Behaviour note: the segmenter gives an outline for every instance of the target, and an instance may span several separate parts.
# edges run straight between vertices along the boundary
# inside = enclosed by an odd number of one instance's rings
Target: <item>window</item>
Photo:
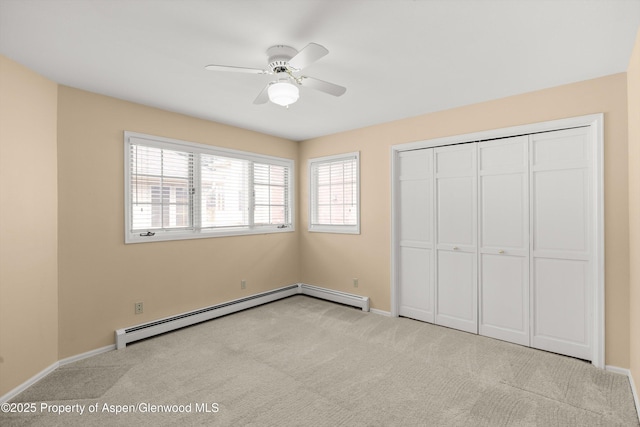
[[[293,231],[293,161],[289,160],[129,132],[125,132],[125,170],[126,218],[125,243],[249,234]]]
[[[310,203],[309,231],[313,231],[356,234],[360,234],[359,205],[359,152],[313,159],[309,159]]]

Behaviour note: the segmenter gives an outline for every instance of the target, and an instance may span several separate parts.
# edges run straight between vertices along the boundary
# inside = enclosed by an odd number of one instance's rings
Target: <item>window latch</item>
[[[285,224],[283,224],[278,226],[277,227],[277,228],[282,229],[289,227]]]
[[[143,237],[150,237],[155,235],[155,232],[147,231],[149,232],[144,233],[140,233],[140,236]]]

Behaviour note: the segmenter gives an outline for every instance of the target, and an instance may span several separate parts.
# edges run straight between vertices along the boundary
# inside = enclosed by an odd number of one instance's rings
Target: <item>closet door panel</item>
[[[473,333],[477,333],[477,202],[477,144],[465,144],[460,146],[441,147],[434,149],[435,176],[436,232],[436,260],[435,323]]]
[[[531,160],[532,246],[531,276],[532,290],[532,311],[531,346],[580,358],[590,359],[592,354],[591,327],[593,272],[594,252],[591,226],[593,219],[593,190],[590,179],[593,173],[591,141],[586,127],[531,135]]]
[[[566,170],[543,170],[535,173],[534,185],[535,193],[534,234],[535,250],[567,251],[585,253],[588,249],[588,217],[589,213],[586,190],[588,185],[588,177],[584,169],[570,169]]]
[[[401,289],[399,294],[400,314],[402,316],[433,323],[432,278],[433,273],[432,262],[432,250],[423,248],[417,248],[405,246],[400,248],[400,275]]]
[[[590,161],[590,147],[586,140],[587,128],[577,128],[543,133],[532,135],[533,140],[535,141],[532,147],[532,164],[540,168],[558,168],[563,169],[567,167],[576,166],[582,167]]]
[[[524,172],[495,175],[482,175],[481,180],[481,219],[482,247],[509,248],[521,250],[526,250],[528,246],[529,227],[527,222],[528,214],[528,189],[527,178]]]
[[[441,177],[444,176],[467,176],[475,173],[476,169],[476,148],[474,143],[443,147],[435,148],[436,163],[435,166],[436,174]]]
[[[438,179],[438,244],[461,245],[475,245],[475,213],[473,209],[475,202],[475,179],[468,177],[447,177]]]
[[[591,352],[589,346],[589,313],[588,308],[590,280],[588,276],[589,266],[587,261],[537,258],[534,262],[534,290],[533,294],[534,304],[533,332],[534,340],[534,346],[559,353],[586,359],[591,359]]]
[[[477,333],[476,305],[477,305],[475,289],[476,285],[475,254],[467,252],[438,251],[438,272],[437,276],[438,290],[438,310],[436,323],[469,332]]]
[[[480,171],[519,171],[526,170],[528,166],[528,153],[527,136],[497,140],[480,142]]]
[[[398,310],[400,315],[428,322],[434,322],[434,267],[433,212],[433,149],[428,149],[419,150],[400,153],[398,160],[399,164],[399,210],[400,222],[398,231],[400,239],[398,276],[399,287],[398,294]]]
[[[529,345],[529,241],[528,162],[528,140],[526,136],[492,141],[484,141],[479,144],[480,167],[479,174],[480,255],[479,334],[524,345]]]
[[[487,254],[481,254],[481,294],[480,298],[481,304],[480,334],[524,345],[529,345],[529,312],[528,307],[529,303],[528,274],[528,258],[520,256],[510,256]]]
[[[401,181],[401,193],[402,197],[400,213],[401,212],[400,238],[404,241],[409,241],[432,242],[431,231],[432,225],[430,219],[430,213],[432,192],[425,187],[430,183],[424,179],[409,180]]]

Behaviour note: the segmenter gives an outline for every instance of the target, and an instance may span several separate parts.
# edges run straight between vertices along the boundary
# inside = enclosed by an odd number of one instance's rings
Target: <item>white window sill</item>
[[[125,236],[125,244],[148,243],[163,241],[185,240],[222,237],[256,235],[265,234],[284,233],[295,232],[295,226],[288,226],[284,228],[275,227],[263,227],[251,229],[241,228],[231,228],[224,230],[205,230],[197,232],[191,231],[170,231],[166,232],[158,231],[154,236],[142,236],[130,233]]]

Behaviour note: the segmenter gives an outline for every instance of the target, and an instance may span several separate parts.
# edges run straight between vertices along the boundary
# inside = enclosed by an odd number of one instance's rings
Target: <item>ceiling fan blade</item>
[[[328,54],[329,52],[326,48],[318,44],[314,43],[310,43],[296,54],[288,63],[290,67],[296,70],[301,70]]]
[[[314,78],[305,76],[301,76],[301,83],[300,83],[303,87],[307,87],[313,89],[330,94],[330,95],[339,96],[343,95],[346,91],[346,88],[338,85]]]
[[[267,84],[264,88],[258,95],[254,101],[253,103],[256,104],[262,104],[266,103],[269,99],[268,94],[268,88],[271,84]]]
[[[208,65],[204,67],[206,70],[213,71],[236,72],[256,74],[267,74],[267,71],[260,69],[241,67],[232,66],[218,65]]]

